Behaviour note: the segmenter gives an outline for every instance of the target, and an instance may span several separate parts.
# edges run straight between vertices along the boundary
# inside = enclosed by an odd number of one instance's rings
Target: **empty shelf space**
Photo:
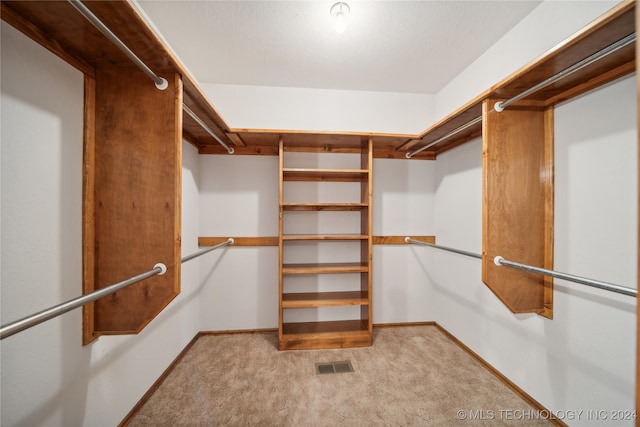
[[[325,234],[321,235],[315,234],[292,234],[288,235],[282,235],[283,241],[330,241],[353,240],[364,240],[368,239],[368,235],[352,234]]]
[[[282,203],[281,208],[286,211],[359,211],[366,210],[369,206],[365,203]]]
[[[368,329],[367,321],[359,320],[349,320],[345,321],[310,322],[300,323],[283,323],[282,328],[283,333],[279,341],[279,349],[283,350],[361,347],[370,346],[372,341],[371,335]]]
[[[283,179],[286,181],[318,181],[341,182],[360,182],[368,180],[368,170],[364,169],[319,169],[297,168],[283,168]]]
[[[354,335],[365,334],[369,335],[368,329],[366,321],[358,320],[341,320],[339,321],[309,322],[293,323],[283,323],[283,334],[293,339],[296,335],[313,336],[324,336],[334,334],[338,334],[342,335],[346,333]]]
[[[308,264],[283,264],[282,269],[282,274],[320,274],[325,273],[329,274],[336,273],[361,273],[368,272],[368,265],[365,263],[312,263]]]
[[[368,305],[368,293],[365,291],[344,291],[342,292],[328,292],[296,293],[286,293],[282,295],[282,308],[297,308],[312,307],[333,306]]]

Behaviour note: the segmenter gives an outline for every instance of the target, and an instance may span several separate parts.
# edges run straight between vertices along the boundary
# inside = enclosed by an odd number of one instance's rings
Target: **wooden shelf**
[[[319,235],[305,234],[303,235],[282,235],[283,241],[342,241],[349,240],[347,241],[358,240],[364,240],[368,239],[368,235],[355,235],[339,234]]]
[[[362,211],[368,209],[368,203],[313,203],[315,202],[307,203],[295,202],[297,203],[282,203],[282,209],[285,211]]]
[[[296,308],[313,307],[336,306],[369,305],[368,292],[364,291],[346,291],[347,292],[289,293],[282,294],[282,308]]]
[[[310,349],[359,347],[371,346],[372,341],[371,334],[367,322],[360,320],[345,320],[341,321],[314,322],[294,323],[283,323],[282,328],[282,336],[280,340],[279,346],[281,350]]]
[[[368,171],[365,169],[317,169],[295,168],[283,168],[283,177],[284,181],[315,181],[338,182],[359,182],[366,181],[368,176]]]
[[[365,273],[369,271],[367,263],[306,263],[302,264],[282,264],[282,275],[292,274],[327,274],[350,273]]]
[[[404,151],[412,151],[446,136],[453,131],[483,115],[482,104],[487,99],[504,100],[517,95],[631,34],[635,32],[635,1],[627,1],[621,3],[602,16],[520,69],[510,75],[427,129],[420,135],[409,140],[397,150]],[[635,43],[625,47],[534,93],[514,104],[510,108],[521,106],[543,108],[552,106],[582,94],[635,71]],[[482,121],[441,141],[423,152],[434,157],[457,146],[482,136]]]

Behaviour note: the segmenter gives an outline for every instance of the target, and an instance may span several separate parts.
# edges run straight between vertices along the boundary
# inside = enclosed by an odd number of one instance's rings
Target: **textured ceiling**
[[[453,78],[538,5],[541,1],[348,1],[351,10],[346,31],[340,35],[335,32],[329,10],[334,1],[232,1],[138,0],[140,6],[197,80],[206,83],[422,93],[436,93]]]

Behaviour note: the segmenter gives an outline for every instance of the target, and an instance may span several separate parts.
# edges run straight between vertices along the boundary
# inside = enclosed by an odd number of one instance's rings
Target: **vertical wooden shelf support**
[[[372,297],[373,293],[372,288],[372,282],[373,270],[372,263],[373,241],[372,229],[373,221],[372,213],[373,199],[373,144],[371,138],[363,138],[362,145],[361,163],[360,167],[364,170],[368,170],[367,179],[361,182],[361,203],[365,204],[370,208],[360,212],[361,218],[360,222],[361,228],[361,234],[367,236],[367,240],[361,240],[361,263],[368,266],[368,273],[361,273],[361,291],[366,292],[369,297],[369,304],[361,306],[361,321],[366,324],[370,338],[373,332],[372,327]]]
[[[153,277],[88,305],[84,309],[83,343],[87,344],[101,335],[137,333],[157,315],[180,291],[181,180],[182,84],[179,73],[168,74],[169,88],[163,91],[156,88],[139,69],[107,66],[96,69],[95,79],[86,78],[85,114],[84,215],[84,292],[87,293],[149,270],[157,263],[162,262],[169,268],[165,275]]]
[[[551,278],[494,265],[494,258],[499,255],[507,259],[553,270],[553,107],[544,108],[513,106],[499,113],[492,109],[498,99],[486,99],[483,104],[483,245],[482,280],[513,313],[536,313],[552,319],[553,307],[553,286]]]

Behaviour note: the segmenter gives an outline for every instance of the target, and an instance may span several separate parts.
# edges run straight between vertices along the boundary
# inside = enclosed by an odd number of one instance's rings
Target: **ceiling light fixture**
[[[338,2],[333,5],[330,10],[330,14],[335,18],[335,31],[338,33],[343,33],[346,28],[346,21],[350,11],[350,8],[347,3],[342,2]]]

